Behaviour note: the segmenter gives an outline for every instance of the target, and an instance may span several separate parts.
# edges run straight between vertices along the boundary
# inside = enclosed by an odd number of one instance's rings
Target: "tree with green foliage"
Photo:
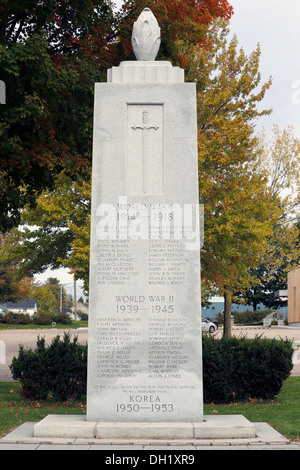
[[[208,34],[209,27],[215,19],[220,18],[229,20],[233,13],[233,8],[228,0],[177,0],[173,1],[163,0],[124,0],[122,10],[118,32],[118,49],[119,57],[126,57],[127,60],[134,59],[131,43],[131,36],[133,24],[145,7],[149,7],[153,12],[157,19],[162,31],[162,38],[161,45],[157,60],[169,60],[175,65],[179,65],[184,68],[187,68],[188,60],[181,47],[181,43],[192,45],[196,44],[200,47],[209,47],[210,41]]]
[[[32,285],[30,292],[32,298],[35,298],[37,301],[38,309],[38,313],[42,312],[46,314],[54,314],[57,308],[57,300],[55,295],[50,285],[46,284],[42,285],[37,283]]]
[[[160,59],[169,58],[184,65],[186,61],[179,47],[181,41],[207,47],[206,37],[209,24],[215,17],[230,18],[232,9],[227,1],[206,0],[201,2],[155,0],[149,3],[142,0],[125,1],[120,13],[113,12],[111,1],[78,2],[69,0],[62,2],[53,0],[47,3],[27,1],[28,5],[12,3],[9,9],[0,8],[0,23],[2,27],[0,74],[8,85],[8,103],[0,121],[0,131],[3,137],[0,142],[0,150],[3,157],[0,170],[1,187],[0,196],[3,210],[0,216],[0,230],[6,230],[19,223],[23,226],[11,232],[5,247],[1,252],[1,261],[10,258],[16,260],[18,276],[31,275],[44,271],[47,267],[56,268],[64,264],[75,271],[75,276],[84,280],[88,289],[89,251],[90,171],[92,134],[93,92],[94,82],[105,80],[106,69],[126,58],[130,58],[131,50],[130,37],[133,23],[146,5],[152,8],[162,27],[162,44]],[[17,83],[16,91],[10,85],[13,81]]]
[[[0,124],[0,230],[7,231],[20,222],[20,211],[27,202],[34,207],[37,194],[45,188],[53,188],[55,176],[64,169],[74,180],[78,174],[84,175],[89,167],[91,160],[94,82],[104,80],[106,69],[112,65],[113,56],[107,48],[107,40],[113,29],[115,23],[111,0],[78,1],[74,0],[38,2],[30,0],[23,2],[0,0],[0,77],[6,84],[6,105],[1,107]]]
[[[161,56],[180,58],[173,49],[177,40],[183,38],[187,41],[205,41],[206,27],[214,17],[231,17],[232,9],[226,0],[185,1],[167,2],[163,0],[147,1],[141,0],[125,1],[121,12],[114,11],[112,0],[58,0],[38,1],[28,0],[24,2],[0,0],[0,79],[6,83],[6,105],[1,107],[0,126],[0,231],[7,231],[20,223],[20,211],[27,203],[34,207],[37,195],[44,189],[53,189],[55,177],[63,170],[74,179],[79,175],[88,177],[91,163],[94,83],[105,80],[107,69],[130,56],[131,51],[130,38],[132,24],[146,4],[151,7],[161,22],[163,29],[163,45]]]
[[[223,294],[226,300],[226,334],[230,335],[230,311],[232,294],[237,290],[244,291],[250,284],[249,269],[254,268],[260,263],[264,249],[280,212],[277,196],[270,197],[267,171],[261,171],[259,164],[261,153],[255,133],[255,120],[271,111],[259,111],[258,106],[271,84],[271,80],[261,85],[259,67],[260,47],[248,56],[238,46],[237,37],[228,42],[228,27],[226,22],[215,18],[229,19],[233,11],[227,1],[207,0],[202,2],[153,0],[149,2],[142,0],[124,2],[122,11],[111,18],[107,9],[101,36],[105,51],[100,50],[100,44],[94,36],[76,22],[72,6],[77,3],[69,1],[67,12],[62,7],[61,2],[54,2],[64,20],[55,20],[56,28],[47,28],[47,34],[39,35],[40,56],[44,58],[44,82],[48,91],[43,96],[40,107],[40,93],[30,95],[31,107],[37,98],[38,108],[28,115],[32,132],[20,143],[20,131],[14,133],[18,146],[36,137],[38,146],[49,143],[47,155],[37,152],[44,159],[37,162],[45,173],[41,178],[36,174],[41,186],[28,185],[25,177],[18,181],[18,190],[27,204],[22,216],[23,229],[12,232],[11,244],[20,268],[26,274],[63,264],[74,270],[76,278],[84,278],[88,286],[90,188],[89,171],[92,130],[92,83],[105,78],[105,69],[125,58],[131,59],[130,37],[133,23],[145,6],[150,6],[162,27],[162,45],[158,59],[169,59],[185,68],[187,81],[197,82],[200,200],[205,206],[205,244],[202,254],[202,273],[206,287]],[[28,38],[14,43],[25,54],[32,38],[28,32]],[[52,109],[48,102],[49,82],[53,90]],[[76,26],[71,32],[68,17],[69,13],[75,21]],[[37,204],[35,210],[31,209],[29,193]],[[40,112],[44,126],[35,124]],[[37,156],[29,152],[30,166]],[[46,173],[50,183],[44,185],[43,180]],[[77,160],[82,171],[76,169]],[[27,175],[33,175],[31,166]],[[19,155],[25,154],[23,146]],[[8,167],[2,169],[9,172]]]
[[[83,280],[85,291],[88,292],[89,267],[90,206],[91,190],[90,182],[77,176],[77,182],[73,180],[63,172],[55,178],[54,189],[50,191],[45,190],[37,197],[35,210],[26,205],[22,213],[22,226],[11,230],[6,236],[6,241],[0,249],[0,259],[8,263],[14,260],[16,266],[16,275],[20,278],[44,272],[48,268],[55,269],[64,266],[74,271],[75,278]]]
[[[201,201],[205,208],[205,244],[202,254],[202,273],[206,288],[225,294],[230,313],[230,301],[233,291],[246,289],[249,283],[249,269],[258,265],[263,247],[271,233],[276,216],[277,200],[271,198],[267,184],[267,175],[257,170],[260,153],[252,121],[268,111],[258,112],[257,107],[270,85],[270,81],[257,91],[260,82],[259,65],[260,51],[258,47],[248,58],[243,51],[238,51],[237,38],[227,42],[228,29],[225,23],[219,21],[213,23],[207,30],[207,40],[210,46],[205,48],[198,45],[178,44],[178,49],[187,60],[187,80],[197,82],[198,106],[199,176]],[[23,274],[30,272],[39,272],[48,266],[55,267],[60,263],[74,269],[76,277],[83,279],[88,288],[89,243],[90,183],[83,178],[73,183],[65,171],[56,177],[54,191],[45,191],[38,197],[36,210],[26,208],[21,217],[25,226],[22,230],[13,231],[10,243],[11,249],[23,270]],[[46,246],[54,247],[47,251]]]
[[[249,269],[259,264],[267,242],[272,233],[273,226],[279,215],[277,198],[270,198],[267,173],[260,170],[260,150],[255,132],[255,120],[261,116],[269,114],[269,110],[259,111],[257,106],[263,99],[271,84],[271,80],[264,84],[260,84],[261,78],[259,70],[260,46],[249,57],[239,48],[236,36],[228,42],[229,29],[225,22],[215,21],[210,29],[210,48],[200,48],[196,46],[189,50],[183,45],[184,54],[188,59],[187,80],[197,82],[198,104],[199,185],[200,201],[204,204],[205,224],[205,243],[201,254],[203,283],[225,297],[225,311],[224,332],[226,336],[230,336],[232,294],[238,290],[246,290],[250,282]]]
[[[240,292],[235,296],[255,309],[258,303],[262,303],[268,307],[275,309],[286,305],[286,300],[273,297],[277,290],[287,290],[287,273],[298,267],[300,261],[299,224],[300,192],[300,140],[295,137],[291,126],[281,131],[277,125],[273,127],[273,138],[270,144],[263,134],[260,141],[261,153],[260,162],[261,172],[267,174],[271,201],[277,200],[280,208],[280,215],[274,227],[265,249],[262,262],[250,270],[251,283],[246,292]]]
[[[286,225],[280,226],[279,224],[274,227],[273,233],[267,244],[262,262],[256,267],[249,270],[251,281],[250,287],[246,291],[236,293],[235,298],[247,305],[251,305],[255,311],[260,302],[268,308],[278,309],[287,305],[287,300],[275,297],[275,292],[281,290],[287,290],[287,276],[289,272],[295,269],[299,266],[300,258],[300,248],[299,227],[294,224],[290,226]]]
[[[18,300],[23,300],[29,297],[29,293],[31,286],[31,276],[24,276],[20,274],[17,263],[13,256],[8,255],[7,250],[10,246],[11,234],[0,234],[0,255],[1,262],[0,265],[0,302],[14,302]],[[1,254],[6,254],[3,258]]]

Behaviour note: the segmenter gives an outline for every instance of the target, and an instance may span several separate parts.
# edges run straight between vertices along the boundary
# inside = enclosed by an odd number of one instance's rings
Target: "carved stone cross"
[[[149,121],[148,113],[148,109],[144,109],[143,112],[143,118],[142,116],[143,124],[141,125],[136,126],[132,126],[133,131],[134,130],[141,129],[142,131],[142,155],[143,177],[143,191],[145,195],[147,192],[147,165],[146,167],[148,160],[148,131],[152,129],[157,130],[159,129],[159,126],[155,125],[149,125],[148,121]]]

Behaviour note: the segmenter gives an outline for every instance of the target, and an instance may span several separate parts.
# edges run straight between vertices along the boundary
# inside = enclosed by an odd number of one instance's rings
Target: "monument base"
[[[85,416],[77,415],[49,415],[34,426],[34,437],[53,438],[119,439],[219,439],[251,438],[256,437],[255,426],[251,423],[242,415],[225,415],[221,416],[211,415],[204,416],[203,422],[165,422],[159,423],[137,422],[97,422],[87,421]]]

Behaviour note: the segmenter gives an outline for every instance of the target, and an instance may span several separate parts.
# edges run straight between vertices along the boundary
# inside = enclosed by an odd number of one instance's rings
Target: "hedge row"
[[[252,398],[272,399],[279,393],[283,381],[288,377],[292,367],[292,360],[293,350],[291,342],[282,340],[271,340],[258,338],[253,340],[243,338],[217,339],[212,336],[203,335],[203,377],[204,403],[227,403]],[[65,334],[62,341],[58,335],[50,346],[46,347],[44,339],[38,338],[36,351],[26,350],[20,345],[18,358],[13,358],[11,369],[14,379],[20,381],[23,395],[30,399],[45,399],[50,392],[65,400],[74,400],[79,399],[85,394],[87,377],[87,346],[79,345],[75,336],[72,342],[69,334]]]
[[[38,313],[33,316],[28,314],[20,313],[8,312],[4,314],[0,314],[0,323],[6,324],[21,325],[37,324],[38,325],[49,325],[54,322],[68,325],[72,323],[70,316],[66,313],[61,313],[55,314],[42,312]]]
[[[232,311],[232,315],[234,318],[234,324],[251,325],[262,324],[264,318],[271,313],[277,313],[273,311],[275,310],[270,309],[267,309],[263,310],[254,311],[250,310],[246,310],[242,312],[234,311]],[[224,318],[224,314],[220,312],[217,316],[217,320],[219,324],[223,324]]]
[[[234,323],[237,324],[249,325],[254,324],[262,323],[263,319],[268,315],[274,311],[271,309],[264,309],[266,310],[253,311],[247,310],[243,312],[239,312],[235,311],[231,313],[234,317]]]
[[[252,339],[231,337],[216,340],[213,336],[204,336],[203,341],[203,371],[204,403],[226,403],[243,400],[250,398],[273,399],[280,391],[283,381],[288,377],[293,366],[292,361],[293,352],[292,341],[264,339],[260,338]]]

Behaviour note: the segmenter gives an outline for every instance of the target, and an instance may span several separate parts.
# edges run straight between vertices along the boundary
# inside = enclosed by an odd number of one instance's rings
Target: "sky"
[[[294,128],[295,137],[300,138],[300,0],[228,0],[234,8],[234,14],[230,22],[231,32],[237,35],[240,46],[249,54],[256,49],[257,43],[260,43],[261,51],[260,69],[262,76],[262,83],[266,82],[271,75],[274,80],[271,88],[267,93],[262,103],[265,109],[273,109],[272,115],[259,119],[259,127],[264,126],[268,137],[272,136],[272,126],[277,123],[282,130],[291,124]]]
[[[234,8],[234,14],[230,22],[231,35],[236,34],[239,44],[249,56],[256,48],[260,42],[261,52],[260,70],[262,75],[262,83],[266,82],[271,75],[273,79],[273,85],[266,95],[261,105],[264,109],[273,109],[271,116],[261,117],[257,123],[257,130],[264,128],[268,139],[272,139],[272,127],[276,123],[282,130],[291,124],[294,128],[295,137],[300,138],[300,0],[228,0]],[[43,282],[49,277],[57,276],[71,294],[73,287],[73,276],[68,274],[68,270],[59,270],[57,271],[49,271],[35,278]],[[122,0],[114,0],[118,8],[122,4]],[[78,283],[78,296],[81,295],[80,283]]]
[[[257,124],[258,130],[263,126],[269,138],[271,138],[273,125],[277,124],[282,129],[290,125],[294,127],[295,136],[300,138],[300,0],[228,0],[234,9],[234,14],[230,22],[231,35],[236,34],[240,45],[248,55],[256,49],[258,42],[261,47],[261,56],[260,69],[262,76],[262,83],[266,82],[272,75],[273,81],[272,88],[268,91],[262,103],[261,109],[273,109],[273,115],[261,118]],[[122,4],[122,0],[113,0],[118,9]]]

